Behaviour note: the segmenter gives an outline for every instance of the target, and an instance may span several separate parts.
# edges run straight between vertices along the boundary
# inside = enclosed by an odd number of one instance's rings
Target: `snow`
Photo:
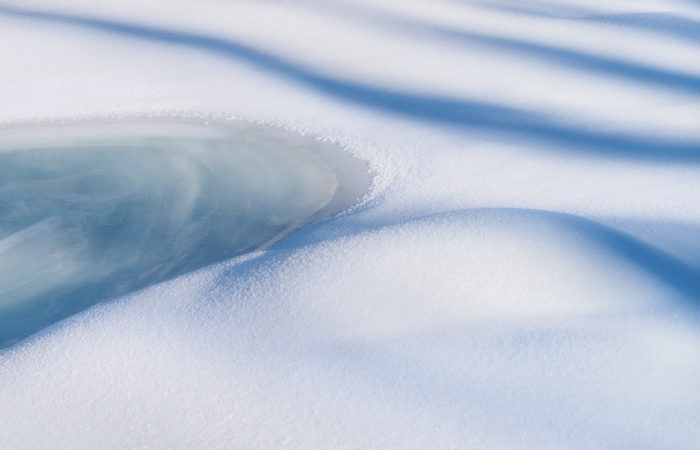
[[[9,447],[386,448],[698,448],[700,444],[700,243],[700,175],[700,74],[698,38],[693,26],[700,22],[697,1],[605,1],[253,2],[156,0],[123,2],[4,2],[0,10],[0,121],[4,124],[121,117],[187,117],[195,121],[243,119],[269,124],[336,143],[368,163],[376,175],[368,195],[352,210],[301,229],[269,249],[229,260],[85,311],[0,354],[0,441]]]

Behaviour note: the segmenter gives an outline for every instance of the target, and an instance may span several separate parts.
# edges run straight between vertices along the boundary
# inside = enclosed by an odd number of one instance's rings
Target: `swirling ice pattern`
[[[60,137],[44,130],[42,139],[6,138],[0,156],[0,346],[5,346],[57,320],[96,303],[261,246],[294,228],[329,202],[336,188],[335,174],[317,156],[289,150],[290,144],[266,137],[259,128],[228,132],[186,126],[187,134],[169,137],[170,128],[162,123],[154,128],[121,125],[106,126],[108,136],[99,137],[92,124],[91,136],[79,136],[80,128],[62,129]]]

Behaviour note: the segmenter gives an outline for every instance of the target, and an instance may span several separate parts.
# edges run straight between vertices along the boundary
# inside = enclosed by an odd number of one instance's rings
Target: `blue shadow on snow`
[[[532,112],[489,103],[457,99],[441,96],[403,92],[332,78],[307,67],[238,42],[190,32],[174,31],[158,27],[80,16],[28,10],[0,5],[0,14],[10,16],[72,26],[85,29],[194,49],[243,62],[335,99],[414,119],[467,128],[498,132],[510,138],[549,142],[568,151],[583,151],[587,154],[664,162],[700,163],[700,142],[660,139],[587,129],[564,123],[557,123]],[[531,44],[517,44],[526,47]]]

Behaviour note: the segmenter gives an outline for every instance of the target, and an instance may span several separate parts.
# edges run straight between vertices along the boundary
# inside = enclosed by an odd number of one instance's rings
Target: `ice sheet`
[[[338,179],[334,170],[321,156],[340,149],[320,150],[333,146],[267,127],[239,124],[207,126],[173,122],[144,121],[119,123],[92,122],[4,129],[0,145],[0,345],[6,347],[50,324],[99,302],[133,292],[152,284],[270,245],[319,214],[328,214],[327,207],[337,193]],[[336,208],[347,208],[358,198],[344,198]]]

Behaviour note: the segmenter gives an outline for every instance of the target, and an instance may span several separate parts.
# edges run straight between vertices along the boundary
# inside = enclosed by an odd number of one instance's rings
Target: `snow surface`
[[[301,229],[268,250],[227,261],[78,314],[0,355],[0,442],[8,448],[279,448],[700,448],[700,86],[700,4],[695,0],[397,1],[131,1],[3,1],[0,12],[0,123],[106,117],[171,116],[259,121],[336,142],[369,163],[376,175],[370,194],[352,211]]]

